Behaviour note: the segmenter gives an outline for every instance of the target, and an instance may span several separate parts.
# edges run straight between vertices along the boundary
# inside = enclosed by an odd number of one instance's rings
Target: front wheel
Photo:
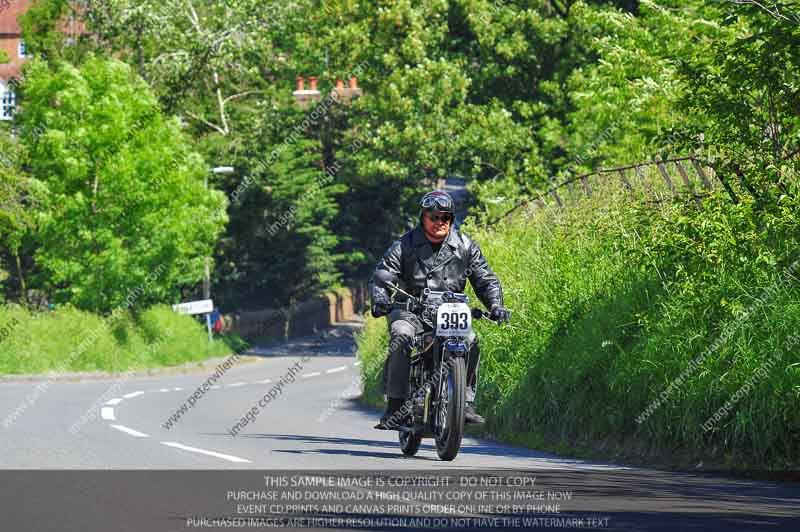
[[[464,359],[460,357],[455,357],[449,360],[444,377],[445,381],[437,410],[436,445],[438,455],[441,460],[451,461],[455,458],[459,451],[464,431],[464,414],[466,386],[466,372]]]

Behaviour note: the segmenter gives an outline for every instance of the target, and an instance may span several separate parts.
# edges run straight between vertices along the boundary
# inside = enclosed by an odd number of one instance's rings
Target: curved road
[[[215,469],[220,467],[310,469],[322,468],[359,469],[409,468],[409,461],[400,457],[396,432],[372,430],[379,414],[357,404],[361,380],[350,332],[356,324],[338,327],[325,337],[302,339],[271,349],[256,349],[258,361],[235,365],[167,430],[164,425],[194,391],[214,373],[213,367],[193,374],[131,379],[117,384],[114,379],[77,382],[55,382],[7,428],[0,426],[4,436],[0,442],[0,467],[11,468]],[[577,463],[533,451],[467,438],[456,461],[448,463],[440,462],[427,439],[413,467],[460,468],[527,468],[565,466]],[[15,409],[36,390],[37,382],[0,384],[0,420]],[[283,386],[280,395],[260,410],[256,418],[234,436],[229,432],[289,370],[301,366],[294,381]],[[97,420],[80,423],[94,404],[101,405]],[[189,451],[184,446],[225,454],[227,458]],[[75,435],[71,429],[77,422],[81,426]]]
[[[20,509],[12,500],[28,500],[29,493],[16,487],[27,482],[28,469],[177,470],[248,470],[368,470],[374,472],[435,471],[533,472],[575,492],[575,498],[562,507],[562,516],[574,512],[608,518],[599,528],[615,530],[761,530],[796,529],[800,512],[800,486],[639,469],[561,458],[545,453],[466,437],[459,455],[453,462],[439,462],[430,440],[425,440],[417,458],[404,458],[398,450],[396,433],[371,429],[380,414],[358,405],[359,370],[350,333],[359,325],[346,323],[323,335],[256,352],[250,358],[256,361],[233,366],[167,429],[165,423],[198,387],[214,373],[211,369],[186,374],[136,378],[122,382],[107,379],[52,383],[8,426],[0,425],[1,510]],[[0,383],[0,421],[35,393],[38,382]],[[298,368],[295,382],[284,385],[280,393],[234,436],[229,432],[292,367]],[[97,419],[87,418],[93,404],[99,407]],[[59,530],[71,530],[69,520],[59,522]],[[74,529],[90,530],[92,525],[82,521]],[[130,530],[162,530],[156,523],[149,528],[134,527]],[[22,521],[30,518],[28,509],[17,514]],[[170,530],[187,530],[171,521]],[[109,509],[93,510],[97,516]],[[128,530],[116,525],[108,530]]]

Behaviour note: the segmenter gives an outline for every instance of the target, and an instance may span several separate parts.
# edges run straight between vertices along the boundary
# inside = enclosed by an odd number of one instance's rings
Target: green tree
[[[387,235],[370,227],[371,234],[360,233],[354,240],[371,243],[376,232],[381,234],[380,243],[365,250],[370,263],[384,250],[388,240],[415,218],[415,201],[423,189],[433,187],[439,178],[459,174],[495,183],[502,179],[516,191],[531,188],[545,177],[530,121],[516,118],[512,107],[495,92],[478,82],[485,66],[456,43],[459,38],[470,39],[464,26],[464,13],[458,13],[452,2],[383,2],[356,4],[344,0],[320,3],[320,8],[307,16],[308,31],[297,36],[297,47],[315,60],[323,50],[325,60],[316,62],[323,80],[331,84],[336,77],[345,77],[358,67],[365,96],[352,106],[349,126],[363,143],[356,153],[345,154],[353,170],[345,179],[358,186],[348,204],[349,216],[365,219],[379,211],[389,230]]]
[[[24,149],[16,138],[6,135],[3,131],[0,135],[0,260],[5,264],[3,269],[10,272],[3,276],[4,288],[4,295],[10,295],[24,301],[26,297],[27,287],[24,263],[28,262],[29,257],[25,250],[26,236],[34,225],[32,210],[37,204],[36,192],[41,190],[41,184],[24,173],[22,166],[24,155]]]
[[[235,2],[201,2],[194,0],[87,0],[85,15],[89,28],[97,37],[98,51],[118,56],[135,67],[138,73],[150,84],[166,111],[184,116],[199,136],[213,132],[228,138],[238,125],[236,104],[259,97],[272,83],[276,70],[288,62],[287,55],[278,49],[277,37],[284,28],[284,19],[293,14],[295,4],[257,0],[239,0]]]
[[[551,153],[561,152],[562,156],[553,159],[558,176],[576,175],[603,166],[649,160],[656,154],[671,155],[680,148],[670,133],[693,118],[678,110],[677,103],[687,89],[678,74],[679,63],[696,50],[707,49],[723,30],[703,8],[702,2],[652,1],[641,1],[636,17],[627,11],[606,6],[576,5],[571,17],[580,43],[592,60],[572,71],[565,81],[568,106],[564,122],[550,122],[542,133]]]
[[[340,164],[325,161],[319,137],[319,123],[304,130],[301,124],[306,115],[291,105],[277,109],[266,110],[247,125],[246,141],[227,154],[237,171],[246,178],[231,191],[231,221],[220,249],[221,264],[219,285],[225,295],[224,303],[241,307],[285,304],[292,300],[333,287],[340,279],[339,266],[347,254],[336,251],[342,237],[330,227],[340,211],[339,197],[346,189],[339,181]]]
[[[36,211],[36,261],[44,273],[38,281],[60,301],[68,301],[88,310],[107,312],[143,285],[151,272],[159,271],[157,282],[150,284],[140,303],[176,299],[180,285],[192,285],[202,277],[203,257],[209,255],[225,222],[225,200],[221,192],[207,191],[202,183],[209,170],[201,157],[193,151],[177,120],[163,116],[152,93],[130,67],[118,61],[92,58],[79,68],[60,62],[51,71],[43,62],[35,60],[28,67],[22,93],[25,104],[19,116],[22,142],[28,147],[28,170],[47,186],[42,205]]]
[[[81,48],[66,45],[70,45],[78,44],[72,40],[80,40],[78,35],[69,34],[69,22],[72,17],[80,17],[79,12],[75,11],[76,3],[68,0],[37,0],[19,19],[28,52],[33,55],[44,59],[56,61],[68,57],[73,60],[79,56]]]
[[[99,51],[125,59],[148,81],[164,110],[182,117],[199,150],[216,164],[235,165],[235,174],[214,179],[211,184],[238,198],[230,212],[232,222],[217,255],[227,260],[219,278],[234,301],[234,291],[258,287],[260,297],[294,290],[272,287],[296,257],[309,257],[321,248],[337,257],[332,263],[346,276],[362,276],[393,237],[413,223],[418,194],[449,174],[467,175],[480,207],[497,212],[545,187],[551,178],[561,178],[605,165],[634,162],[699,148],[698,139],[728,147],[728,163],[743,155],[759,162],[759,150],[769,149],[771,161],[758,168],[777,179],[786,172],[778,158],[791,154],[796,136],[797,68],[797,64],[796,29],[782,4],[775,17],[754,3],[663,0],[476,0],[354,3],[348,0],[281,2],[242,0],[223,4],[180,0],[89,0],[85,11]],[[266,266],[254,266],[263,260],[263,240],[254,236],[266,213],[282,212],[299,199],[275,196],[278,185],[299,195],[309,183],[307,159],[338,168],[335,181],[343,190],[330,193],[331,210],[320,227],[337,238],[305,239],[302,215],[284,233],[299,245],[272,246]],[[299,120],[290,88],[295,75],[318,75],[323,95],[336,79],[357,75],[365,95],[351,105],[329,108],[302,137],[313,142],[296,146],[271,161],[264,155],[282,145]],[[743,174],[757,173],[753,162],[741,167]],[[725,115],[745,105],[734,121]],[[379,215],[380,227],[368,222]],[[236,192],[244,183],[247,195]],[[739,89],[746,97],[737,102]]]
[[[313,201],[306,192],[321,180],[325,159],[317,130],[304,131],[279,158],[269,158],[270,152],[285,145],[286,136],[305,117],[296,108],[290,94],[297,54],[292,48],[292,34],[302,30],[306,4],[247,0],[224,5],[182,0],[146,1],[114,0],[88,3],[89,26],[98,34],[101,51],[117,54],[135,67],[153,88],[164,109],[182,116],[202,152],[216,164],[232,165],[236,170],[233,175],[213,178],[211,183],[231,196],[230,215],[232,221],[217,251],[221,266],[215,273],[215,293],[222,293],[222,304],[237,307],[287,303],[290,299],[330,287],[338,281],[337,264],[341,256],[334,250],[339,241],[328,226],[339,210],[335,199],[338,189],[334,182],[323,183]],[[274,235],[266,233],[276,223]]]
[[[716,5],[718,19],[730,30],[707,49],[694,48],[693,53],[681,63],[680,75],[689,88],[679,103],[679,109],[684,113],[698,118],[680,130],[688,148],[697,148],[699,133],[703,134],[704,142],[716,148],[716,168],[719,174],[741,185],[742,189],[762,199],[771,193],[784,194],[797,185],[789,177],[800,169],[800,90],[800,14],[791,10],[788,3],[775,2],[771,5],[752,2],[744,5],[729,3]]]

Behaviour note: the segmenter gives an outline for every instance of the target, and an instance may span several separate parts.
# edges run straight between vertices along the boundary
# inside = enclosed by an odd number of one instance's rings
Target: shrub
[[[74,371],[122,371],[139,368],[168,366],[224,355],[232,351],[224,342],[217,340],[209,344],[204,326],[191,317],[176,314],[169,306],[159,305],[146,310],[137,318],[125,313],[116,319],[105,318],[67,306],[52,312],[34,313],[17,306],[0,306],[0,327],[7,331],[0,342],[0,374],[19,374]]]

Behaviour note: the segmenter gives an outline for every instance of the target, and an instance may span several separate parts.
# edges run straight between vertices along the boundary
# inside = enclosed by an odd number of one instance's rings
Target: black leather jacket
[[[468,278],[479,300],[489,309],[494,305],[504,305],[501,285],[496,275],[490,268],[477,243],[466,236],[457,232],[456,228],[451,228],[437,255],[434,251],[421,226],[419,225],[414,229],[408,232],[390,246],[376,266],[376,270],[383,269],[398,275],[400,288],[415,296],[419,296],[425,287],[439,291],[451,290],[457,292],[463,292]],[[389,295],[387,290],[371,283],[372,313],[375,317],[386,314],[375,307],[377,302],[389,303]]]

